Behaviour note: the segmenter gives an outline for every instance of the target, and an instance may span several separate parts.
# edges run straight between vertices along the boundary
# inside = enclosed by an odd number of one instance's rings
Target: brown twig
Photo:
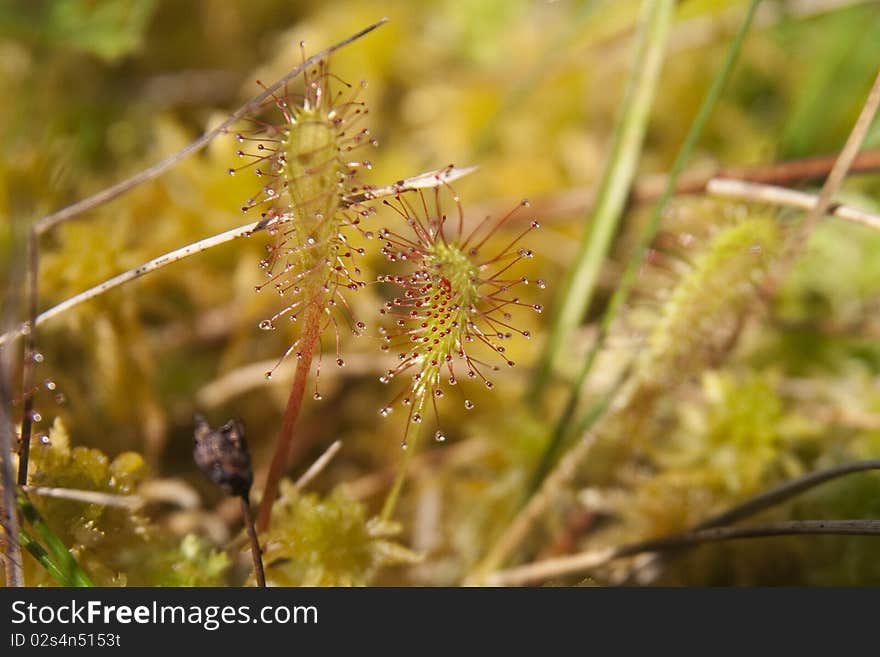
[[[748,527],[716,527],[697,530],[664,538],[639,542],[611,548],[587,551],[576,555],[546,560],[494,573],[486,578],[486,584],[494,586],[505,586],[525,584],[529,582],[576,574],[596,568],[614,560],[647,552],[657,552],[675,550],[704,543],[753,538],[795,535],[880,535],[880,520],[848,519],[844,520],[809,520],[780,522]]]
[[[698,173],[683,176],[676,188],[676,194],[697,194],[704,193],[710,180],[714,178],[742,180],[755,183],[787,186],[815,181],[824,178],[831,170],[837,158],[837,154],[812,157],[776,163],[746,167],[723,167],[714,172]],[[862,172],[870,172],[880,170],[880,149],[875,149],[860,154],[853,160],[849,170],[853,173]],[[638,203],[654,200],[662,191],[662,179],[647,179],[636,188],[633,200]]]
[[[777,486],[723,512],[709,518],[694,526],[691,531],[697,531],[732,524],[754,515],[788,500],[806,491],[831,480],[855,473],[873,470],[880,470],[880,459],[848,463],[811,473]],[[641,572],[649,568],[657,568],[662,560],[671,558],[676,554],[672,551],[641,564],[633,571],[628,574],[625,581],[630,582],[635,581]]]
[[[767,509],[821,484],[840,477],[855,473],[872,470],[880,470],[880,459],[849,463],[810,473],[802,477],[782,484],[724,512],[710,518],[694,527],[695,530],[705,529],[733,523],[741,520]]]
[[[262,557],[262,551],[254,523],[254,519],[251,506],[248,498],[244,496],[240,497],[243,519],[250,542],[256,582],[259,587],[266,587],[264,567]]]
[[[675,189],[675,195],[702,194],[706,192],[709,182],[714,179],[730,179],[770,185],[789,186],[813,182],[827,176],[834,164],[837,155],[824,155],[815,157],[744,167],[706,167],[683,174]],[[530,198],[533,215],[541,217],[542,223],[581,215],[591,207],[595,200],[595,188],[576,188],[553,196]],[[664,190],[668,179],[666,173],[643,176],[635,182],[629,201],[633,205],[642,205],[656,201]],[[880,171],[880,149],[872,149],[858,154],[849,169],[849,173],[870,173]],[[476,221],[487,215],[497,214],[511,205],[511,199],[476,206],[468,214],[468,219]]]
[[[19,486],[27,485],[30,444],[33,425],[34,396],[33,389],[34,369],[37,359],[36,342],[35,344],[38,291],[38,269],[39,265],[38,244],[38,233],[34,227],[28,232],[27,253],[28,328],[25,339],[22,369],[22,385],[23,405],[18,453],[19,459],[17,478]]]

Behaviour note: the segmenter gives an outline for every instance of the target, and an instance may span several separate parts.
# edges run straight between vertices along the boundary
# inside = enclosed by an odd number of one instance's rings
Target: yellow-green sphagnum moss
[[[324,499],[315,494],[303,494],[287,481],[282,481],[281,494],[273,511],[274,516],[273,525],[265,539],[264,558],[267,570],[267,580],[274,585],[287,586],[361,586],[369,584],[379,568],[384,565],[417,562],[418,556],[389,539],[396,531],[396,525],[368,520],[365,507],[348,497],[340,488]]]
[[[97,504],[87,504],[77,500],[35,495],[30,498],[51,529],[67,547],[93,581],[99,585],[216,585],[226,583],[224,577],[229,563],[223,552],[212,552],[193,536],[178,544],[173,537],[162,531],[140,510]],[[127,451],[110,460],[101,450],[83,447],[71,447],[67,430],[60,419],[56,419],[46,439],[31,444],[30,485],[100,492],[118,495],[132,495],[147,475],[147,469],[141,455]],[[55,581],[28,556],[25,562],[27,581],[35,585],[52,585]]]

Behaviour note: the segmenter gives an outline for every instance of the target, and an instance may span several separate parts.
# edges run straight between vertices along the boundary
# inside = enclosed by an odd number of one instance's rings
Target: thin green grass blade
[[[703,101],[672,167],[666,186],[639,240],[638,246],[630,260],[618,286],[602,316],[596,341],[587,355],[571,389],[566,404],[540,462],[532,490],[536,489],[563,444],[580,398],[583,386],[599,352],[603,348],[611,326],[628,297],[649,246],[656,234],[663,214],[676,189],[677,181],[685,167],[720,96],[729,79],[751,25],[760,0],[752,0],[745,18],[733,39],[721,68],[716,75]],[[607,405],[618,389],[617,384],[594,404],[576,424],[577,430],[574,435],[582,434]]]
[[[19,534],[21,546],[30,553],[33,558],[45,569],[52,578],[62,586],[70,587],[76,585],[66,572],[53,560],[44,547],[40,544],[25,530],[21,530]]]
[[[46,567],[47,559],[51,560],[52,570],[47,569],[54,578],[58,579],[53,572],[59,573],[65,586],[86,587],[92,587],[94,584],[58,536],[52,531],[36,508],[24,494],[20,493],[18,499],[18,508],[24,520],[35,532],[43,544],[38,544],[31,538],[31,546],[36,545],[45,552],[45,556],[37,560]],[[34,554],[33,548],[25,545],[30,552]]]
[[[572,332],[581,321],[593,297],[598,276],[619,223],[634,178],[653,101],[657,87],[675,5],[674,0],[646,0],[642,6],[637,53],[612,142],[612,150],[599,187],[596,204],[589,218],[589,229],[585,230],[576,258],[557,304],[548,341],[534,377],[530,393],[531,400],[538,402],[551,373],[559,360]]]

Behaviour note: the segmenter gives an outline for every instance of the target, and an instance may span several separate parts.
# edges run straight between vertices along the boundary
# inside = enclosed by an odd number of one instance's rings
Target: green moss
[[[211,552],[188,537],[178,546],[174,537],[164,532],[137,509],[83,503],[79,501],[35,495],[31,499],[51,529],[67,547],[83,568],[98,585],[207,585],[224,583],[224,574],[228,563],[224,554]],[[82,447],[71,447],[69,436],[62,420],[56,419],[45,443],[34,441],[31,448],[30,485],[103,492],[116,495],[132,495],[148,474],[142,456],[128,451],[111,460],[100,450]],[[54,583],[47,573],[28,556],[26,560],[26,576],[29,584],[49,585]]]
[[[281,496],[273,508],[272,530],[264,538],[264,559],[267,569],[267,581],[277,585],[292,586],[361,586],[369,584],[381,565],[415,561],[415,555],[387,540],[388,529],[368,520],[364,507],[347,496],[340,489],[323,499],[314,494],[299,494],[290,482],[283,481]]]
[[[163,586],[220,586],[228,583],[226,576],[231,564],[226,552],[214,549],[193,534],[187,534],[178,546],[165,551],[164,555],[165,567],[157,572],[158,580],[155,584]]]
[[[667,439],[654,444],[649,451],[657,473],[639,483],[635,490],[634,525],[647,527],[652,535],[681,530],[702,520],[712,512],[719,510],[780,481],[803,473],[809,465],[797,456],[803,445],[813,445],[820,437],[812,423],[795,409],[788,407],[777,392],[778,380],[770,371],[760,374],[739,374],[729,371],[709,371],[702,378],[702,404],[681,407]]]

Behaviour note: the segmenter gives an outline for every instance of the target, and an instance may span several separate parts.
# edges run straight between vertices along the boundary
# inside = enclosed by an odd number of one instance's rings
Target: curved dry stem
[[[297,480],[294,486],[299,491],[303,490],[310,482],[322,472],[339,451],[342,446],[342,440],[336,440],[327,448]]]
[[[816,195],[777,186],[723,178],[713,178],[707,183],[706,188],[707,194],[752,202],[810,210],[816,206],[818,199]],[[880,231],[880,216],[848,205],[831,203],[827,210],[827,214]]]
[[[143,501],[140,497],[133,495],[121,495],[106,493],[98,491],[53,487],[35,486],[21,486],[24,492],[39,496],[80,502],[87,504],[126,508],[136,508],[142,506]]]
[[[637,388],[638,382],[635,377],[629,376],[616,386],[612,395],[606,400],[593,418],[591,426],[554,466],[552,470],[543,480],[540,486],[493,545],[484,558],[468,578],[468,583],[482,583],[487,575],[504,563],[517,547],[528,535],[536,521],[543,515],[562,489],[573,479],[577,471],[596,442],[608,419],[613,416],[616,409],[626,407]]]
[[[851,474],[873,470],[880,470],[880,459],[849,463],[810,473],[801,477],[784,483],[727,510],[709,518],[693,527],[694,531],[731,524],[752,516],[826,482]],[[676,551],[668,551],[640,564],[626,576],[625,583],[637,581],[641,573],[649,569],[656,569],[664,559],[670,559],[675,556]]]
[[[308,58],[281,78],[245,103],[214,129],[210,130],[177,152],[133,176],[63,209],[39,219],[34,226],[37,233],[41,234],[59,224],[122,195],[137,186],[154,179],[187,157],[206,147],[213,139],[224,133],[241,118],[260,108],[266,99],[311,66],[324,59],[334,52],[361,38],[387,22],[388,18],[383,18],[354,34]]]
[[[100,296],[113,289],[172,264],[238,238],[247,237],[265,228],[262,220],[241,225],[218,234],[207,237],[159,256],[130,270],[117,275],[63,301],[36,316],[34,325],[39,326],[51,319],[66,312],[87,301]],[[344,206],[394,195],[398,192],[433,187],[454,181],[475,171],[476,167],[456,167],[450,166],[441,170],[425,172],[390,185],[378,187],[367,187],[357,193],[343,199]],[[24,322],[15,329],[0,335],[0,346],[27,333],[29,322]],[[276,220],[275,227],[289,221],[293,218],[289,215]]]
[[[612,548],[588,551],[575,555],[541,561],[495,573],[486,578],[486,584],[494,586],[512,586],[585,572],[618,559],[643,553],[675,550],[704,543],[753,538],[793,535],[880,535],[880,520],[846,519],[842,520],[810,520],[781,522],[749,527],[723,527],[707,528],[659,539],[655,539]]]
[[[828,481],[850,474],[872,470],[880,470],[880,459],[875,459],[845,464],[807,474],[800,478],[784,483],[745,502],[706,520],[695,526],[696,530],[709,528],[733,523],[772,507],[801,493]]]

